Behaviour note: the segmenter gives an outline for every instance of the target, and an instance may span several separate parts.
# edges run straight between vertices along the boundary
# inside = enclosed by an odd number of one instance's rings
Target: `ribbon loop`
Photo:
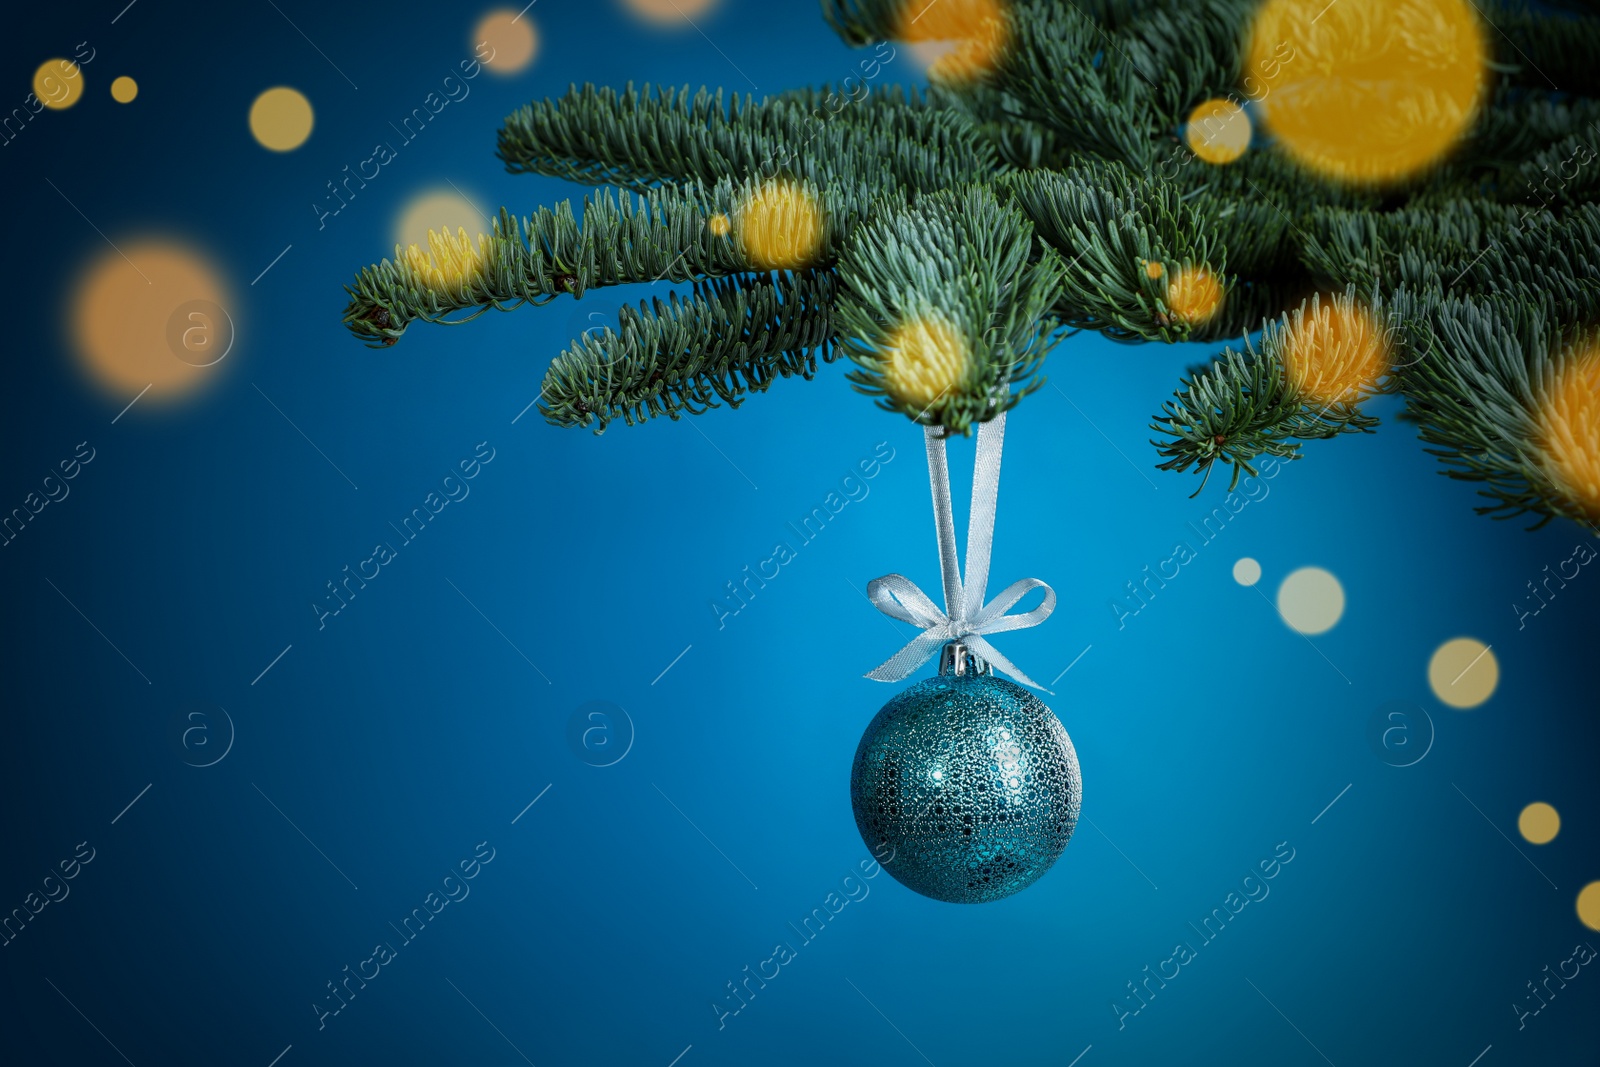
[[[1011,631],[1039,625],[1047,619],[1056,607],[1056,594],[1050,586],[1039,579],[1025,578],[1013,583],[994,598],[973,621],[975,626],[983,626],[981,630],[974,631],[988,634]],[[1044,595],[1041,604],[1026,612],[1017,615],[1007,614],[1011,608],[1035,589],[1044,589]]]
[[[897,573],[874,579],[868,586],[868,599],[885,615],[919,627],[924,631],[865,677],[881,681],[899,681],[910,675],[950,641],[964,641],[979,657],[1026,685],[1043,690],[982,636],[1040,625],[1053,612],[1056,602],[1055,590],[1039,579],[1025,578],[1012,583],[986,605],[984,601],[990,563],[1006,415],[1002,413],[979,427],[967,543],[967,573],[963,582],[956,550],[950,480],[945,441],[937,427],[924,427],[945,605],[943,612],[913,581]],[[1017,614],[1007,613],[1035,588],[1044,590],[1043,601],[1031,610]]]
[[[903,575],[891,574],[871,581],[868,586],[868,597],[876,607],[885,614],[902,621],[925,628],[943,621],[945,616],[937,607],[916,585]]]

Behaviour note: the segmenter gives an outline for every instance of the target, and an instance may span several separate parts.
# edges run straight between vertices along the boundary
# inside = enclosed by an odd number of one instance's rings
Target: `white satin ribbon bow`
[[[886,682],[904,680],[950,641],[961,641],[983,660],[1028,686],[1042,689],[981,636],[1031,627],[1042,623],[1053,611],[1057,596],[1048,584],[1030,577],[1014,582],[987,604],[983,603],[989,571],[1006,415],[1002,413],[979,427],[967,543],[966,578],[963,584],[956,549],[949,470],[944,438],[935,427],[925,427],[925,441],[941,562],[945,607],[944,612],[911,580],[896,572],[870,581],[867,593],[873,604],[887,616],[916,625],[924,631],[865,677]],[[1044,589],[1043,602],[1028,612],[1012,615],[1006,613],[1033,589]]]

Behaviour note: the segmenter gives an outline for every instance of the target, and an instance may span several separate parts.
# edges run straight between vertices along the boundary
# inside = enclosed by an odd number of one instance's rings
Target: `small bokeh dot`
[[[499,75],[515,74],[527,68],[537,55],[539,44],[538,32],[531,17],[514,9],[507,8],[491,11],[476,24],[471,41],[487,70]]]
[[[1476,707],[1489,699],[1497,688],[1499,677],[1498,663],[1489,646],[1471,637],[1459,637],[1446,642],[1435,651],[1428,664],[1428,678],[1430,686],[1437,698],[1447,705],[1462,709]]]
[[[75,104],[82,95],[84,86],[84,78],[78,65],[70,60],[56,58],[47,60],[36,69],[32,82],[33,91],[38,101],[46,107],[59,110],[69,108]]]
[[[1532,844],[1540,845],[1547,844],[1557,836],[1560,828],[1560,817],[1555,808],[1546,802],[1535,802],[1525,806],[1518,819],[1518,829],[1522,836]]]
[[[1591,929],[1600,930],[1600,881],[1588,883],[1580,892],[1577,898],[1576,907],[1577,913],[1581,921]]]
[[[1234,580],[1242,586],[1255,586],[1262,576],[1262,569],[1258,561],[1249,557],[1245,557],[1238,560],[1233,566],[1232,573]]]
[[[249,113],[249,127],[254,138],[264,147],[277,152],[291,151],[303,144],[311,134],[314,124],[314,113],[309,100],[301,93],[293,88],[278,86],[266,90],[255,99]]]
[[[470,235],[492,231],[492,225],[480,209],[464,196],[452,189],[431,189],[415,195],[403,205],[395,227],[394,238],[396,243],[404,246],[415,244],[424,249],[428,248],[428,230],[452,236],[464,228]]]
[[[1250,118],[1239,105],[1229,100],[1219,98],[1206,101],[1195,107],[1188,118],[1185,129],[1185,139],[1197,157],[1208,163],[1222,165],[1235,161],[1248,150],[1253,135]]]
[[[738,214],[739,241],[747,258],[763,270],[796,269],[810,264],[822,253],[828,233],[827,215],[821,202],[810,185],[776,177],[762,183],[743,198]]]
[[[644,20],[659,24],[689,27],[694,16],[702,15],[715,6],[717,0],[623,0],[624,6]]]
[[[1302,634],[1320,634],[1332,628],[1341,619],[1345,606],[1345,595],[1341,584],[1333,574],[1319,567],[1303,567],[1289,574],[1277,591],[1277,606],[1285,621],[1291,628]]]
[[[124,75],[116,78],[110,86],[110,94],[115,101],[126,104],[133,101],[138,93],[138,84],[132,77]]]

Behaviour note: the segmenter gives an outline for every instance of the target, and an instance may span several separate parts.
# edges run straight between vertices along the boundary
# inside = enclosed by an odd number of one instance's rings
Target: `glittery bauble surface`
[[[867,845],[881,853],[893,852],[883,865],[899,882],[926,896],[949,902],[974,903],[998,900],[1021,890],[1041,877],[1063,852],[1075,828],[1083,796],[1080,769],[1071,740],[1053,712],[1021,686],[989,675],[943,675],[920,682],[889,701],[868,726],[856,753],[851,776],[852,803],[858,827]]]

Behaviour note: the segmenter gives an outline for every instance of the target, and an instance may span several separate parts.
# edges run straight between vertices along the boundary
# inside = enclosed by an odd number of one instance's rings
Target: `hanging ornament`
[[[1081,778],[1076,755],[1065,729],[1048,707],[1022,687],[997,677],[962,644],[946,644],[940,676],[922,681],[890,700],[869,725],[856,753],[850,782],[857,826],[867,843],[886,843],[895,850],[885,868],[905,886],[935,899],[956,903],[980,903],[1007,897],[1039,879],[1061,855],[1074,831],[1081,804]]]
[[[943,612],[910,580],[896,573],[871,581],[868,597],[886,615],[921,627],[923,632],[866,677],[884,681],[902,681],[942,648],[940,672],[890,700],[868,726],[856,753],[851,776],[852,805],[859,831],[870,848],[890,847],[894,857],[884,865],[899,882],[924,895],[949,902],[976,903],[1002,899],[1032,884],[1058,860],[1075,829],[1082,798],[1081,774],[1072,742],[1055,714],[1025,688],[992,675],[996,667],[1027,685],[1039,688],[981,635],[1037,626],[1054,610],[1054,590],[1036,578],[1018,580],[985,605],[1005,419],[1004,412],[979,428],[964,584],[956,551],[945,440],[939,427],[924,428],[946,607]],[[1035,588],[1044,590],[1044,601],[1030,612],[1006,613]]]

